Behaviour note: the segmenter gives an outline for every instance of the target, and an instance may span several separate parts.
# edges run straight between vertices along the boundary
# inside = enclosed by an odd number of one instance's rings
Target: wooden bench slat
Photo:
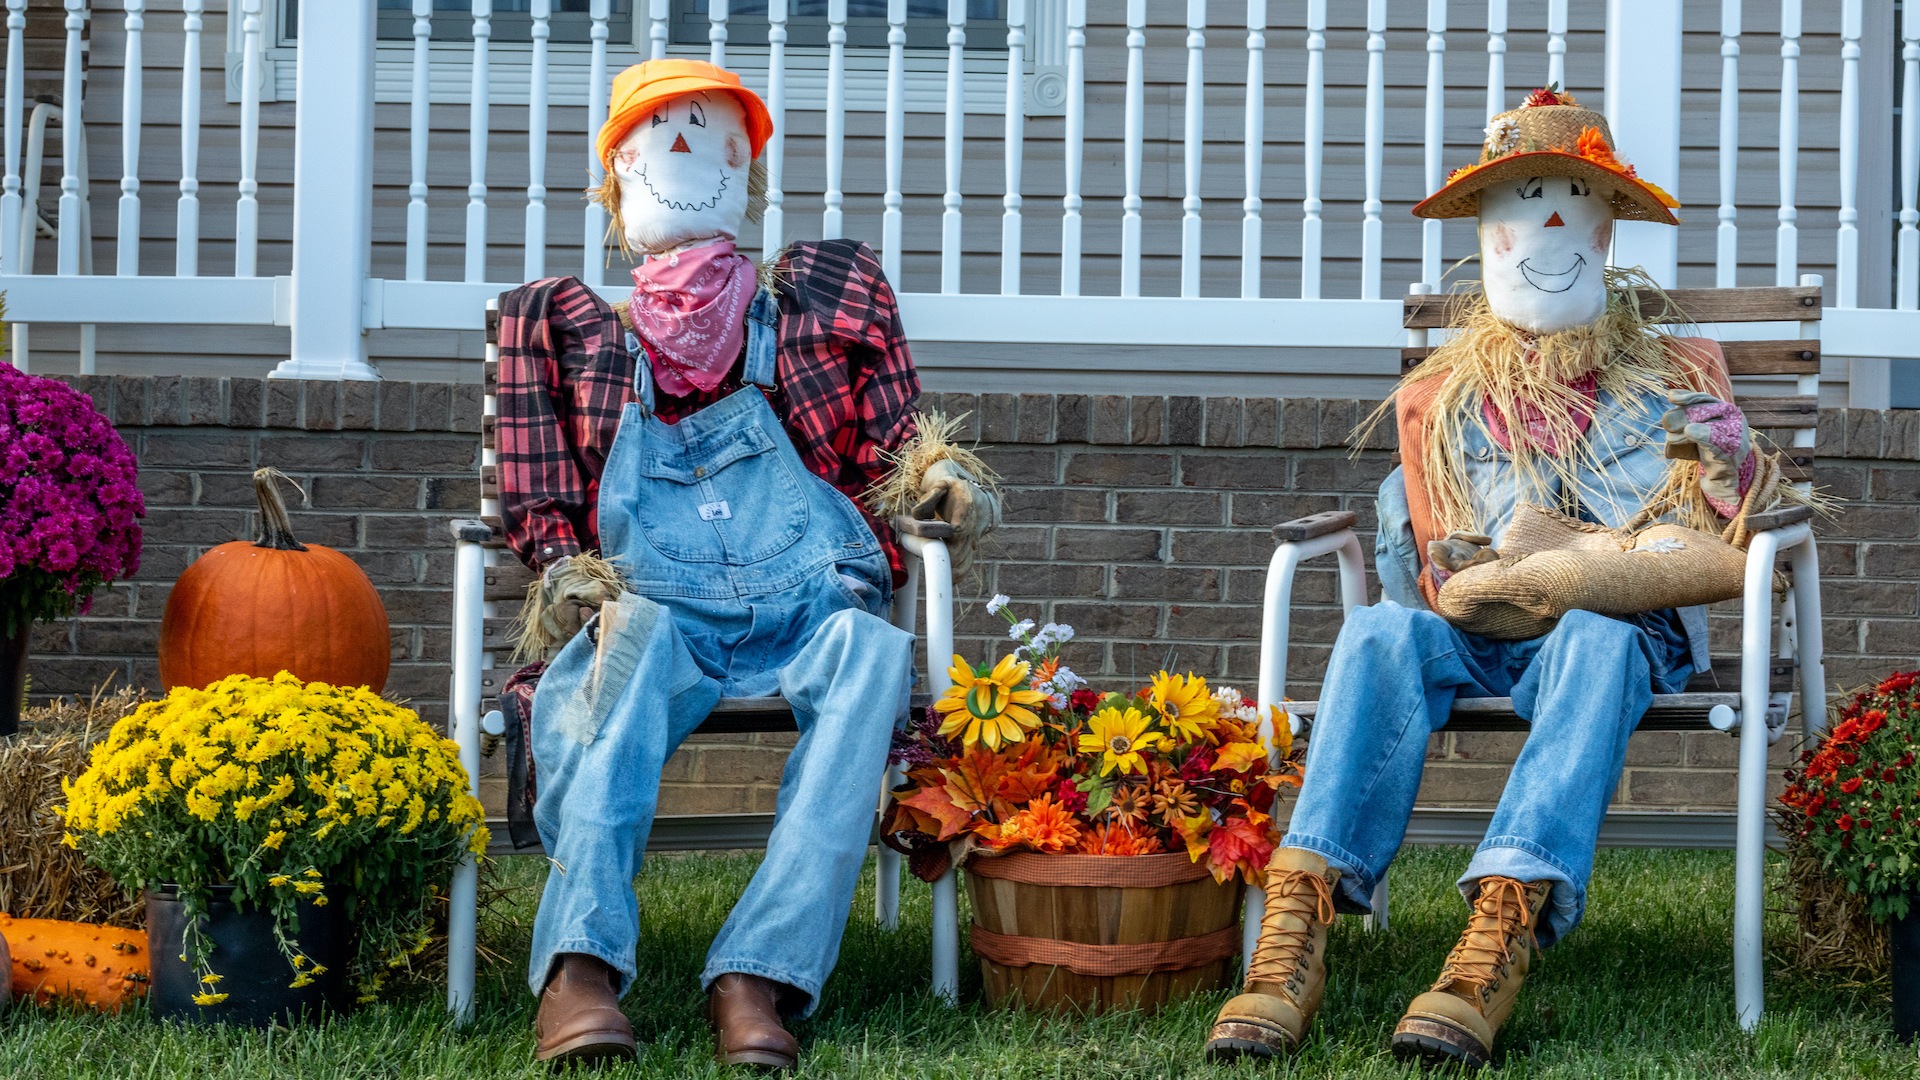
[[[1709,711],[1720,704],[1739,709],[1739,694],[1733,690],[1657,695],[1639,724],[1637,731],[1715,731],[1707,721]],[[1511,697],[1463,699],[1456,700],[1446,730],[1460,732],[1502,731],[1527,731],[1530,725],[1514,712]],[[1318,701],[1288,702],[1287,707],[1308,723],[1317,711]]]
[[[1738,376],[1789,375],[1817,374],[1820,369],[1820,350],[1818,341],[1791,339],[1726,341],[1720,343],[1730,375]],[[1437,346],[1410,346],[1401,348],[1401,367],[1403,372],[1410,371],[1426,359]]]
[[[1666,293],[1687,323],[1786,322],[1817,321],[1821,319],[1821,288],[1796,286],[1716,289],[1673,289]],[[1434,329],[1448,327],[1455,294],[1408,295],[1403,298],[1403,325],[1410,329]],[[1660,303],[1652,294],[1635,294],[1643,312],[1656,313]]]

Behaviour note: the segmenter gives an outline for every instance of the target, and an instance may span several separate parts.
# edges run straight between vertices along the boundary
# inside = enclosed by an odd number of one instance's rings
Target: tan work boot
[[[597,1064],[609,1060],[632,1060],[638,1049],[629,1022],[620,1009],[614,989],[618,978],[612,967],[598,958],[583,954],[563,954],[541,995],[536,1021],[536,1060],[559,1066],[575,1063]]]
[[[1243,1056],[1274,1057],[1298,1047],[1322,1000],[1326,979],[1325,955],[1328,926],[1334,917],[1333,890],[1340,871],[1330,868],[1324,858],[1305,849],[1281,848],[1270,859],[1260,933],[1242,993],[1225,1003],[1211,1031],[1205,1050],[1211,1059],[1226,1060]]]
[[[1552,882],[1520,882],[1511,878],[1491,877],[1481,880],[1465,932],[1448,957],[1438,980],[1429,991],[1416,997],[1397,1026],[1391,1043],[1395,1056],[1403,1060],[1417,1058],[1430,1065],[1461,1064],[1478,1069],[1488,1063],[1498,1031],[1510,1013],[1527,974],[1535,944],[1535,925],[1551,893]]]

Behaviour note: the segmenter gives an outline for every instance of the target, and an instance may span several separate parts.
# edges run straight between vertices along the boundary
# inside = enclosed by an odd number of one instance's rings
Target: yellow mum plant
[[[231,886],[236,905],[269,909],[295,987],[321,974],[291,941],[301,904],[344,903],[357,938],[353,975],[365,999],[378,990],[387,971],[427,944],[429,900],[466,854],[483,852],[488,839],[481,805],[472,795],[455,743],[438,735],[413,712],[364,689],[304,682],[284,671],[272,679],[235,675],[203,689],[181,687],[125,716],[94,749],[84,774],[65,784],[66,841],[127,888],[178,885],[190,927],[199,926],[214,885]],[[224,1000],[202,940],[189,945],[207,990],[194,999],[204,1005]]]

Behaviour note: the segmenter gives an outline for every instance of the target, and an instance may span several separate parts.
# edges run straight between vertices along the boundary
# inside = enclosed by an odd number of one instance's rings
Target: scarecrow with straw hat
[[[1517,508],[1528,502],[1589,524],[1619,529],[1651,506],[1682,524],[1715,530],[1742,510],[1766,464],[1755,450],[1716,342],[1657,332],[1659,289],[1640,272],[1606,266],[1616,219],[1676,224],[1673,199],[1618,158],[1605,119],[1566,94],[1543,88],[1487,125],[1482,154],[1413,210],[1425,218],[1478,217],[1482,289],[1455,298],[1458,331],[1403,380],[1389,404],[1398,427],[1401,462],[1379,489],[1376,561],[1386,602],[1351,612],[1330,656],[1299,801],[1270,865],[1261,927],[1243,993],[1225,1004],[1206,1044],[1213,1057],[1285,1055],[1299,1046],[1321,1003],[1327,976],[1327,926],[1337,910],[1363,912],[1402,842],[1420,781],[1430,734],[1445,725],[1456,697],[1509,697],[1530,728],[1485,837],[1458,885],[1469,907],[1465,928],[1431,989],[1412,1000],[1391,1039],[1395,1055],[1433,1063],[1486,1064],[1536,953],[1569,932],[1582,917],[1600,822],[1621,775],[1627,741],[1656,692],[1676,692],[1708,662],[1705,608],[1667,608],[1617,618],[1570,609],[1542,636],[1510,641],[1465,631],[1434,612],[1449,576],[1494,560]]]
[[[883,617],[905,570],[890,518],[905,511],[950,522],[957,568],[998,518],[990,473],[947,438],[952,425],[911,411],[919,386],[892,291],[870,249],[850,240],[795,243],[762,265],[735,250],[742,222],[757,215],[764,181],[757,161],[773,130],[767,108],[733,73],[703,62],[667,58],[630,67],[614,80],[608,118],[595,143],[607,182],[592,194],[611,213],[613,238],[637,260],[631,297],[611,306],[577,278],[539,280],[503,295],[498,433],[501,499],[507,543],[540,577],[530,591],[522,648],[544,660],[519,673],[501,695],[532,753],[519,796],[540,779],[530,818],[553,863],[534,926],[528,984],[539,997],[536,1058],[551,1062],[634,1057],[636,1041],[618,1000],[633,983],[639,926],[632,883],[649,834],[665,761],[723,697],[785,696],[801,733],[783,775],[767,856],[710,948],[704,975],[720,1063],[791,1069],[798,1051],[783,1018],[811,1011],[834,964],[868,839],[891,734],[908,707],[912,638]]]

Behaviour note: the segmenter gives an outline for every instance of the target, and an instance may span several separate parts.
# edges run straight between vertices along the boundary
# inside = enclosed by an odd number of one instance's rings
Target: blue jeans
[[[633,884],[656,812],[662,766],[722,697],[781,695],[791,704],[800,735],[784,769],[767,854],[709,950],[702,986],[729,972],[761,976],[800,990],[810,1012],[834,964],[873,826],[891,733],[908,708],[913,638],[881,617],[892,589],[887,560],[865,519],[846,497],[806,469],[760,388],[772,382],[774,351],[769,322],[750,323],[745,375],[754,384],[670,426],[629,403],[603,472],[597,510],[601,546],[632,590],[621,597],[624,622],[601,615],[564,647],[543,675],[533,702],[533,750],[541,786],[533,817],[553,864],[535,923],[528,979],[536,995],[545,987],[555,957],[568,952],[596,956],[616,969],[621,994],[633,982],[639,925]],[[764,292],[754,311],[772,310]]]
[[[1304,784],[1282,845],[1315,851],[1341,872],[1342,905],[1369,911],[1371,892],[1402,844],[1423,771],[1429,735],[1445,726],[1455,697],[1508,697],[1531,728],[1487,832],[1458,886],[1469,897],[1482,877],[1554,882],[1547,920],[1536,932],[1543,947],[1574,927],[1582,914],[1600,826],[1623,767],[1627,741],[1657,691],[1677,692],[1690,674],[1685,636],[1672,613],[1662,612],[1625,621],[1585,612],[1570,612],[1543,638],[1503,642],[1466,633],[1430,612],[1388,602],[1352,610],[1335,644],[1309,743]]]

